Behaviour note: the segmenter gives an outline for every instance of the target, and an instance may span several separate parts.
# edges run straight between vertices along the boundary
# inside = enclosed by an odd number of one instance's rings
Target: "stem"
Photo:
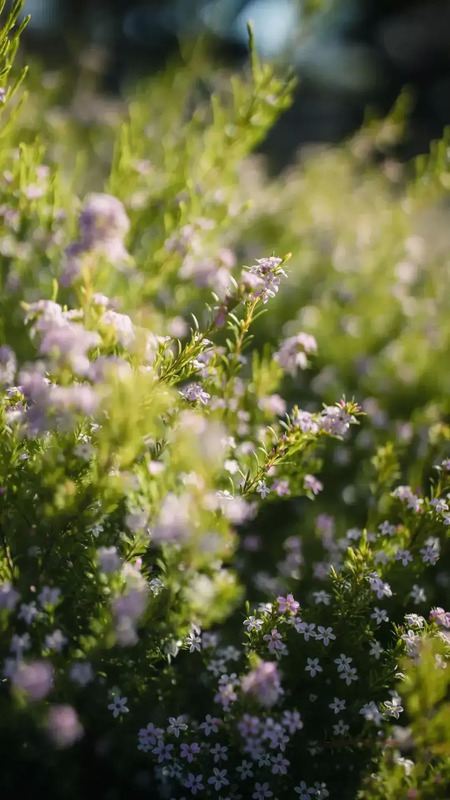
[[[11,575],[12,580],[14,576],[14,566],[11,555],[10,550],[8,546],[5,532],[2,525],[0,523],[0,536],[8,565]]]

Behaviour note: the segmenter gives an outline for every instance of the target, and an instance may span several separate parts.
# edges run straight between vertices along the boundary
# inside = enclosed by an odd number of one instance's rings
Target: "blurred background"
[[[258,52],[263,58],[292,65],[299,78],[295,102],[271,133],[264,146],[275,166],[281,168],[289,162],[299,145],[314,142],[338,142],[359,127],[368,108],[379,114],[387,113],[405,85],[410,89],[411,115],[407,136],[398,155],[407,158],[427,150],[431,139],[439,137],[450,120],[450,0],[25,0],[25,13],[31,13],[31,21],[26,31],[25,48],[38,55],[47,69],[65,66],[76,71],[87,64],[98,72],[100,91],[106,95],[118,95],[130,81],[161,69],[183,43],[202,36],[207,38],[217,64],[238,67],[245,64],[248,54],[246,24],[249,19],[253,21]]]

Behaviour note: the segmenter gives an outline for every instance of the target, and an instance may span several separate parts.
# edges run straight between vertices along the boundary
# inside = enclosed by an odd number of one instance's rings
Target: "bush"
[[[248,157],[289,102],[294,83],[260,62],[253,50],[251,75],[240,77],[215,74],[201,57],[138,88],[126,109],[88,123],[78,101],[57,106],[65,80],[31,71],[31,95],[3,90],[0,211],[6,231],[1,242],[0,607],[3,677],[0,691],[3,786],[6,796],[40,794],[57,797],[266,798],[448,798],[449,671],[448,552],[450,477],[447,356],[449,339],[445,234],[448,147],[445,139],[412,169],[377,158],[400,133],[401,101],[387,120],[370,124],[348,144],[303,158],[287,175],[269,179],[257,158]],[[0,35],[1,81],[10,81],[19,2]]]

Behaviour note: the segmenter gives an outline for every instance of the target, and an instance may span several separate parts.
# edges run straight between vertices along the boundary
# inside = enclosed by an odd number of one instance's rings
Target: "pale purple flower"
[[[121,565],[121,560],[118,555],[117,548],[113,546],[108,547],[102,547],[97,549],[97,559],[101,572],[108,574],[118,571]]]
[[[69,747],[82,737],[83,733],[83,729],[79,721],[78,716],[74,708],[69,705],[55,705],[50,707],[47,722],[47,729],[50,736],[56,746],[60,748]]]
[[[261,783],[256,781],[254,788],[255,791],[252,795],[252,800],[263,800],[273,797],[273,792],[271,791],[267,782]]]
[[[382,623],[383,622],[388,622],[389,618],[385,609],[379,609],[379,608],[375,606],[374,609],[373,613],[371,614],[371,618],[374,619],[377,625]]]
[[[280,753],[275,756],[271,758],[272,766],[270,771],[274,774],[286,775],[290,765],[290,761],[284,757],[282,753]]]
[[[311,796],[317,795],[316,791],[314,787],[308,787],[305,781],[301,781],[299,785],[294,787],[294,791],[299,795],[299,800],[311,800]]]
[[[72,681],[83,687],[89,684],[94,678],[94,672],[90,663],[86,661],[75,661],[73,664],[69,672],[69,676]]]
[[[112,711],[114,719],[120,715],[129,712],[129,709],[126,705],[127,701],[127,697],[122,697],[118,694],[115,694],[112,698],[111,703],[107,706],[108,710]]]
[[[426,602],[426,595],[424,589],[418,585],[414,584],[410,593],[412,599],[414,604],[418,605],[422,603]]]
[[[120,200],[113,196],[99,193],[89,195],[84,205],[79,218],[79,228],[81,237],[84,244],[91,249],[99,244],[103,244],[116,239],[122,240],[129,230],[130,224],[126,211]]]
[[[278,612],[281,614],[287,613],[290,614],[295,615],[300,607],[300,604],[296,601],[291,593],[284,597],[280,596],[277,598],[278,608]]]
[[[427,544],[424,548],[419,549],[422,556],[422,561],[426,564],[435,565],[439,557],[439,549],[434,543],[430,545]]]
[[[0,87],[0,103],[4,104],[6,101],[6,93],[4,88],[2,87]]]
[[[185,743],[181,744],[180,753],[180,757],[186,759],[190,763],[195,760],[196,755],[200,754],[200,747],[198,743],[194,742],[190,744]]]
[[[191,791],[191,795],[196,795],[198,791],[204,790],[204,786],[202,782],[203,776],[202,774],[196,776],[192,773],[188,773],[187,779],[183,782],[183,786]]]
[[[331,595],[325,591],[322,590],[320,591],[315,592],[311,593],[313,594],[315,604],[323,604],[327,606],[330,605],[331,597]]]
[[[292,711],[287,710],[283,712],[282,721],[282,725],[285,727],[289,734],[293,735],[297,731],[303,729],[303,723],[300,715],[298,711]]]
[[[171,752],[174,748],[174,744],[165,744],[163,739],[159,739],[156,746],[154,747],[152,751],[154,755],[158,756],[158,763],[162,763],[165,761],[172,760],[172,756]]]
[[[394,559],[401,562],[403,566],[407,566],[407,564],[413,561],[413,557],[408,549],[400,549],[395,553]]]
[[[338,720],[337,724],[333,725],[333,735],[336,736],[345,736],[348,734],[349,730],[349,725],[345,724],[342,719]]]
[[[261,662],[258,666],[242,678],[241,686],[243,694],[249,694],[257,698],[261,705],[268,707],[274,705],[282,694],[280,675],[276,664],[272,662]]]
[[[340,679],[344,680],[347,686],[351,685],[352,681],[357,681],[358,679],[355,668],[350,668],[346,670],[339,673]]]
[[[279,497],[288,496],[291,494],[289,484],[287,480],[276,479],[272,485],[272,488],[276,493]]]
[[[11,640],[10,651],[15,654],[17,658],[21,658],[26,651],[31,647],[31,642],[29,632],[22,635],[14,634]]]
[[[384,522],[379,525],[378,524],[378,529],[382,535],[388,535],[392,537],[396,534],[397,530],[396,526],[388,522],[390,521],[385,520]]]
[[[283,341],[278,351],[275,353],[274,358],[281,367],[292,375],[295,375],[297,369],[305,369],[308,365],[306,354],[317,352],[317,343],[314,337],[304,333],[290,337]]]
[[[214,790],[218,791],[224,786],[229,785],[229,781],[226,777],[227,773],[226,769],[221,770],[215,766],[213,769],[213,775],[208,779],[208,783],[214,785]]]
[[[263,625],[263,620],[259,619],[254,616],[250,616],[244,620],[243,624],[247,631],[248,632],[259,631]]]
[[[294,625],[296,631],[304,636],[305,641],[309,641],[310,638],[316,639],[316,633],[315,629],[316,627],[315,623],[307,623],[300,620]]]
[[[267,642],[269,652],[282,654],[286,651],[286,647],[282,640],[282,636],[276,629],[272,629],[271,633],[263,636],[263,640]]]
[[[306,491],[311,491],[315,495],[319,494],[323,489],[323,485],[314,475],[306,474],[304,480],[304,487]]]
[[[384,713],[389,717],[392,717],[398,720],[400,715],[404,710],[401,704],[401,698],[397,695],[393,693],[391,701],[385,701],[384,704],[385,709]]]
[[[369,655],[373,657],[378,661],[380,657],[382,652],[384,652],[384,651],[381,645],[378,641],[375,640],[370,643]]]
[[[269,258],[257,259],[257,265],[251,267],[246,280],[251,280],[250,276],[254,276],[258,281],[253,297],[254,299],[261,298],[264,304],[267,303],[269,298],[273,297],[277,294],[280,282],[279,274],[287,275],[280,266],[282,259],[274,257],[267,257]],[[244,273],[243,279],[246,279]]]
[[[375,723],[378,727],[382,721],[382,715],[377,706],[375,702],[371,701],[362,706],[359,712],[364,718],[367,721],[371,721]]]
[[[319,429],[319,424],[310,412],[300,410],[292,417],[292,423],[300,428],[303,433],[317,433]]]
[[[21,604],[18,616],[18,618],[23,620],[27,624],[31,624],[34,619],[39,616],[39,611],[34,600],[28,604]]]
[[[64,636],[61,630],[57,629],[50,634],[47,634],[45,638],[45,645],[46,649],[51,650],[55,652],[61,652],[64,646],[68,641],[67,637]]]
[[[329,704],[329,708],[335,713],[333,714],[338,714],[345,710],[346,703],[345,699],[340,699],[335,697],[332,703]]]
[[[347,413],[342,405],[338,405],[336,406],[326,406],[322,412],[319,421],[320,427],[329,434],[336,436],[343,436],[348,430],[351,424],[356,423],[356,418],[352,415]]]
[[[112,329],[118,342],[125,347],[129,347],[134,341],[136,337],[136,332],[132,321],[128,315],[118,313],[112,310],[107,310],[100,318],[99,323]]]
[[[190,633],[186,639],[186,643],[189,647],[189,651],[192,652],[196,651],[200,652],[202,648],[201,631],[199,627],[195,625],[192,625]]]
[[[219,729],[218,727],[219,719],[215,717],[213,717],[209,714],[207,714],[204,722],[199,725],[199,729],[203,731],[205,736],[209,736],[212,733],[217,733]]]
[[[388,597],[392,597],[392,590],[388,583],[384,582],[376,572],[374,572],[369,575],[368,579],[372,590],[376,595],[379,600],[385,596]]]
[[[448,511],[449,509],[448,503],[447,503],[441,498],[434,498],[430,501],[430,505],[434,507],[436,512],[440,513],[444,511]]]
[[[31,700],[39,700],[45,697],[51,691],[53,680],[53,669],[49,661],[32,661],[28,663],[21,662],[17,662],[11,677],[12,682],[15,687],[24,691]]]
[[[227,761],[228,759],[228,747],[224,745],[219,745],[221,744],[217,743],[210,749],[210,753],[213,757],[214,763],[219,763],[220,760]]]
[[[254,776],[253,769],[253,765],[250,761],[243,760],[240,766],[237,767],[236,770],[239,774],[241,780],[246,780],[246,779]]]
[[[203,389],[202,385],[198,383],[192,383],[184,389],[181,393],[184,398],[192,402],[199,401],[202,405],[207,405],[210,399],[211,395]]]
[[[336,638],[331,627],[327,627],[319,626],[316,636],[316,640],[318,641],[322,640],[324,645],[327,646],[331,641],[336,639]]]
[[[5,608],[11,610],[14,608],[18,601],[20,596],[18,592],[14,589],[10,581],[5,581],[0,584],[0,610]]]
[[[307,665],[304,670],[310,673],[310,677],[314,678],[318,673],[323,672],[323,668],[320,666],[318,658],[307,658]]]
[[[337,665],[337,669],[338,673],[340,673],[348,670],[353,660],[351,657],[348,657],[341,653],[338,658],[334,659],[334,663]]]
[[[260,495],[262,499],[265,499],[268,495],[270,493],[271,489],[268,488],[265,481],[261,479],[258,483],[256,490]]]
[[[176,717],[168,717],[169,724],[167,727],[167,732],[173,734],[177,738],[179,738],[181,732],[188,730],[188,726],[184,720],[184,716],[180,716]]]

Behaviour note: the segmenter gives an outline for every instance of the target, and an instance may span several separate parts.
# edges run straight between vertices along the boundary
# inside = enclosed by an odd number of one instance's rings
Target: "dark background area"
[[[208,35],[216,61],[240,68],[248,58],[245,21],[252,18],[258,50],[262,57],[294,65],[300,80],[294,104],[271,134],[266,146],[278,167],[287,163],[299,145],[308,142],[337,142],[358,128],[368,107],[380,114],[387,113],[403,88],[409,87],[413,101],[409,130],[399,156],[406,158],[427,150],[431,139],[439,137],[450,120],[450,0],[330,0],[321,3],[316,0],[25,0],[25,11],[33,16],[25,37],[25,46],[32,52],[37,52],[49,68],[71,65],[75,69],[88,50],[102,53],[101,90],[106,94],[117,94],[132,78],[156,72],[177,51],[180,41],[202,35]]]

